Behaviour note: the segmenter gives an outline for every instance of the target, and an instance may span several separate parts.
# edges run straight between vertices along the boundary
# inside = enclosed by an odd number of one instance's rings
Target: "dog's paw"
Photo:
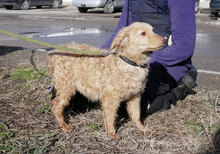
[[[116,140],[117,140],[121,137],[117,134],[113,133],[110,133],[108,134],[109,138]]]
[[[64,126],[61,128],[63,132],[71,132],[72,128],[70,125],[65,125],[67,126]]]
[[[149,127],[145,126],[140,126],[142,127],[138,127],[138,130],[144,133],[150,134],[151,133],[151,129]]]
[[[143,130],[144,133],[150,134],[152,132],[150,128],[146,126],[145,126]]]

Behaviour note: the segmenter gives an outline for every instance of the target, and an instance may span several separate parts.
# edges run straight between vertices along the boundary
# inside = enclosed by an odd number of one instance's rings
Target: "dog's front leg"
[[[102,99],[101,104],[102,102],[103,114],[103,118],[104,126],[107,132],[109,137],[114,139],[118,139],[119,137],[120,136],[115,133],[115,130],[116,132],[114,124],[116,116],[116,113],[119,106],[120,102],[115,100],[112,100],[112,97],[106,97]]]
[[[146,126],[146,127],[141,123],[140,118],[141,113],[140,110],[141,110],[140,108],[140,104],[141,96],[139,95],[137,95],[133,97],[127,101],[127,110],[130,117],[135,124],[139,131],[140,131],[144,132],[149,133],[151,132],[150,128]]]

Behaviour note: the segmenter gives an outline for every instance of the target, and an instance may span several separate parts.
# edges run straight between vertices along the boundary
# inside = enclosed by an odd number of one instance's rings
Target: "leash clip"
[[[113,51],[111,50],[103,53],[105,57],[106,56],[111,55],[116,55],[117,53],[117,49],[116,49]]]

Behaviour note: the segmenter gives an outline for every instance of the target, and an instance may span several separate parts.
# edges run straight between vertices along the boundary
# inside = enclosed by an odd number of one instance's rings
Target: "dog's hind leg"
[[[127,110],[130,117],[135,124],[139,131],[140,131],[144,132],[149,133],[151,132],[150,127],[149,129],[146,125],[146,127],[141,123],[140,116],[141,115],[140,110],[140,99],[141,99],[140,95],[137,95],[131,98],[131,99],[127,101]]]
[[[120,101],[117,101],[117,99],[114,100],[114,95],[113,97],[109,96],[107,97],[105,97],[102,99],[101,100],[103,111],[103,118],[104,126],[107,132],[109,137],[114,139],[118,139],[120,137],[114,132],[116,131],[115,128],[114,124],[115,120],[118,107],[119,107]]]
[[[69,104],[71,98],[75,93],[74,88],[70,89],[71,88],[67,89],[64,89],[66,90],[60,89],[57,90],[57,95],[55,99],[53,101],[54,106],[53,106],[52,110],[58,122],[61,127],[61,129],[65,132],[67,132],[71,130],[72,129],[71,126],[68,125],[64,120],[64,112],[65,106],[66,108]]]

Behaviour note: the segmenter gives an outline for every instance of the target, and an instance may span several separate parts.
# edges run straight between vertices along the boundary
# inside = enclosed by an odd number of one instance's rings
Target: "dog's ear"
[[[121,29],[115,37],[111,45],[110,50],[116,49],[118,48],[122,48],[126,47],[126,44],[127,46],[129,42],[129,38],[128,27],[124,27],[126,28]]]

